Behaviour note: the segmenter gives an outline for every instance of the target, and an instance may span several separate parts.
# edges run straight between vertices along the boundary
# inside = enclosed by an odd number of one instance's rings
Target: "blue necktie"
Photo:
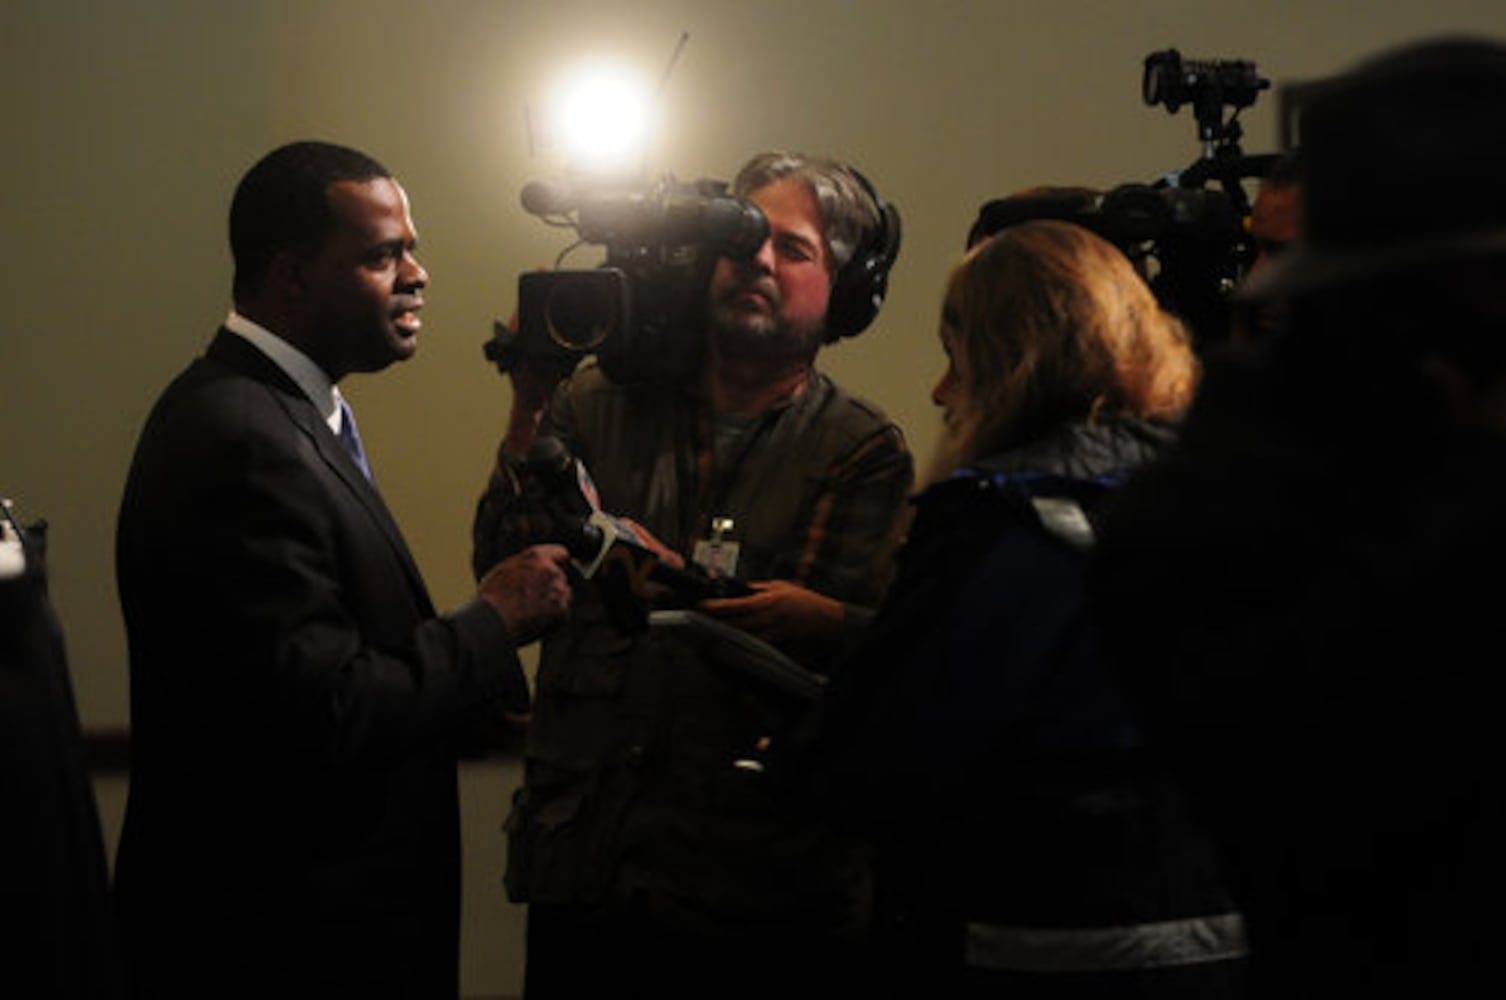
[[[357,429],[353,413],[342,396],[338,401],[341,418],[339,434],[340,439],[350,453],[355,462],[369,481],[373,479],[371,470]]]

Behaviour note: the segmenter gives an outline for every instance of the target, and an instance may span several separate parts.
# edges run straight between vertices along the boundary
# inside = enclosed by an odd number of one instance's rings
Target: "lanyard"
[[[725,469],[718,468],[716,460],[717,446],[716,416],[709,405],[700,405],[696,414],[696,441],[693,476],[686,481],[694,483],[695,503],[688,506],[681,520],[689,529],[686,535],[687,544],[693,547],[697,539],[710,536],[711,520],[729,513],[724,508],[749,458],[786,408],[777,406],[759,415],[751,425],[742,429],[737,440],[735,456]]]

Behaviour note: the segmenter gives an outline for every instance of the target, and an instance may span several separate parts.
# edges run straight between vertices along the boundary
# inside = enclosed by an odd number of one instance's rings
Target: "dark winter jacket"
[[[1166,429],[1126,420],[1065,427],[1050,437],[967,468],[924,493],[889,593],[862,654],[836,678],[819,749],[818,795],[837,817],[879,845],[882,949],[891,957],[910,950],[916,976],[1054,974],[1109,976],[1163,966],[1225,965],[1243,952],[1241,922],[1232,911],[1209,846],[1184,820],[1174,788],[1142,740],[1138,722],[1105,667],[1083,599],[1085,565],[1093,547],[1095,519],[1122,481],[1167,439]]]

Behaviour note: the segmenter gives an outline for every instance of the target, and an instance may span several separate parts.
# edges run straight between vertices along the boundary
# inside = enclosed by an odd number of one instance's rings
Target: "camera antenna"
[[[656,97],[661,97],[665,91],[671,74],[678,61],[689,38],[689,32],[682,29],[669,59],[661,76]]]
[[[663,101],[671,76],[681,56],[689,38],[689,31],[682,29],[677,38],[668,60],[660,77],[653,101],[656,112],[662,111]],[[639,171],[646,174],[648,166],[648,143],[645,141]],[[657,141],[657,133],[653,138]]]

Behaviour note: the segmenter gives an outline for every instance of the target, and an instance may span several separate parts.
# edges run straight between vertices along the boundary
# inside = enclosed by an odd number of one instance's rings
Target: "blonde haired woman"
[[[1097,517],[1120,483],[1165,444],[1196,388],[1199,368],[1182,325],[1163,311],[1123,254],[1085,229],[1055,220],[1014,225],[971,249],[948,281],[940,329],[948,365],[932,396],[945,413],[947,436],[898,564],[897,576],[861,656],[836,678],[818,755],[817,792],[838,820],[870,837],[879,849],[875,991],[880,995],[943,997],[1230,997],[1239,995],[1244,963],[1243,924],[1228,902],[1211,850],[1180,818],[1176,793],[1142,747],[1134,717],[1102,663],[1081,594]]]
[[[1014,226],[974,248],[950,277],[942,313],[941,340],[950,364],[932,395],[943,409],[949,434],[937,459],[949,469],[1053,439],[1116,434],[1116,429],[1143,424],[1142,430],[1177,419],[1190,403],[1199,368],[1182,324],[1162,310],[1121,251],[1080,226],[1044,219]]]

